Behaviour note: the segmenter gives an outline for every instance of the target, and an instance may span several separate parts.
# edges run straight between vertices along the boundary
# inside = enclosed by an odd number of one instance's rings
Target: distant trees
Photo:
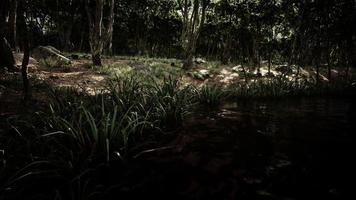
[[[89,0],[85,0],[85,7],[87,14],[89,25],[89,41],[93,64],[98,66],[102,66],[101,55],[104,48],[107,44],[111,42],[113,30],[114,18],[114,12],[115,0],[94,0],[96,1]],[[108,15],[107,23],[105,23],[104,18],[104,8],[106,2],[109,10]]]
[[[32,0],[27,2],[28,9],[27,22],[29,22],[29,32],[37,37],[29,37],[32,46],[43,45],[52,45],[63,50],[90,51],[95,65],[101,65],[101,55],[105,49],[111,49],[114,54],[140,55],[183,58],[184,68],[189,69],[192,65],[193,57],[198,55],[209,59],[220,60],[225,64],[232,62],[247,63],[258,66],[262,60],[268,61],[270,66],[275,62],[293,64],[300,66],[328,66],[330,77],[330,66],[345,66],[345,68],[356,65],[356,33],[355,28],[356,20],[356,2],[352,0],[303,0],[299,1],[291,0],[180,0],[69,0],[54,1],[50,0]],[[17,1],[13,0],[0,0],[2,14],[2,27],[5,38],[14,50],[17,46],[23,49],[24,45],[19,39],[18,17],[15,11]]]

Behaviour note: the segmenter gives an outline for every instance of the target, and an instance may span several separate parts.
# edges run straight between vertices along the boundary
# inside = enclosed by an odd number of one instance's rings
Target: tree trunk
[[[6,39],[0,35],[0,68],[5,67],[10,71],[16,71],[16,69],[15,60],[10,46]]]
[[[332,77],[331,76],[331,65],[329,57],[328,59],[327,65],[328,71],[328,79],[330,82]]]
[[[84,36],[85,35],[84,28],[82,28],[81,35],[81,37],[79,45],[79,51],[83,51]]]
[[[316,84],[319,84],[320,80],[319,76],[320,72],[320,65],[318,62],[316,65]]]
[[[97,54],[92,55],[92,61],[95,66],[102,66],[101,56],[98,52]]]
[[[89,24],[89,42],[92,56],[93,64],[95,65],[102,66],[101,57],[104,47],[107,47],[111,37],[112,37],[113,28],[114,20],[114,6],[115,0],[109,0],[110,10],[108,24],[107,22],[106,27],[103,23],[103,14],[104,4],[105,0],[95,0],[94,10],[90,10],[90,5],[91,0],[85,0],[85,6],[87,13]]]
[[[245,79],[245,84],[247,85],[248,84],[248,80],[246,70],[243,62],[242,61],[241,67],[242,67]]]
[[[113,55],[113,51],[112,47],[113,45],[112,41],[113,39],[113,35],[111,34],[109,38],[108,44],[108,48],[107,53],[109,55]]]
[[[186,70],[190,69],[193,65],[193,53],[190,52],[189,51],[185,57],[185,59],[183,65],[183,69],[187,69]]]
[[[179,0],[178,3],[183,20],[183,25],[181,38],[182,44],[184,51],[184,60],[183,69],[190,69],[193,65],[193,60],[194,54],[196,50],[196,44],[198,40],[202,27],[205,21],[206,13],[206,9],[208,5],[208,2],[204,0],[194,0],[191,2],[187,0]]]
[[[15,65],[15,61],[10,45],[6,39],[5,40],[6,30],[6,19],[8,16],[8,3],[10,3],[6,0],[1,0],[0,3],[0,68],[5,67],[9,70],[13,71],[16,69]]]
[[[28,68],[30,53],[29,37],[28,33],[28,29],[26,24],[25,15],[25,0],[20,0],[20,8],[21,12],[19,12],[19,26],[21,27],[23,40],[24,50],[24,55],[22,63],[21,73],[22,73],[23,84],[24,100],[26,101],[30,100],[32,96],[30,82],[28,78],[28,71],[27,73]]]
[[[268,58],[268,75],[271,76],[271,72],[272,60],[272,55],[271,50],[270,50]]]
[[[60,33],[59,32],[61,42],[63,46],[62,46],[65,51],[71,51],[73,48],[71,41],[72,30],[73,28],[71,24],[72,22],[69,23],[64,25],[64,24],[61,26],[63,27],[58,30]]]
[[[18,5],[17,0],[12,0],[11,2],[10,9],[8,27],[8,36],[9,42],[13,50],[14,49],[16,51],[18,50],[17,45],[17,25],[16,26],[17,18],[17,7]]]
[[[0,0],[0,39],[2,40],[3,37],[5,37],[6,21],[6,19],[8,15],[8,1],[6,0]]]
[[[222,57],[221,62],[222,60],[222,64],[227,64],[229,63],[231,58],[230,54],[231,48],[231,36],[228,36],[228,37],[225,42],[223,46],[224,46],[223,54]]]

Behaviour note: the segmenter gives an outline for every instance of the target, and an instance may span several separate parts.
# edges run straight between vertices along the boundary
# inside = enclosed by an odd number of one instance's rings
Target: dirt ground
[[[55,68],[51,69],[41,66],[38,62],[31,58],[29,66],[29,75],[32,87],[32,100],[24,105],[23,98],[21,75],[19,72],[9,73],[4,70],[0,72],[0,123],[4,122],[9,118],[18,115],[26,113],[31,115],[34,112],[38,111],[40,107],[44,108],[48,107],[48,94],[41,85],[47,85],[63,87],[73,87],[90,92],[102,89],[105,81],[108,77],[108,75],[102,74],[86,67],[85,64],[90,62],[87,60],[81,60],[73,61],[70,68]]]

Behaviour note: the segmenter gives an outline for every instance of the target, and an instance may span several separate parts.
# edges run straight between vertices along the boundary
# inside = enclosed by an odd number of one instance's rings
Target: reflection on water
[[[354,195],[353,188],[355,177],[354,151],[356,123],[355,101],[343,99],[305,99],[297,100],[241,102],[223,105],[218,111],[202,110],[192,116],[178,133],[176,138],[167,145],[173,148],[167,150],[146,155],[141,157],[145,164],[140,164],[140,173],[145,183],[141,187],[136,185],[134,191],[147,196],[155,196],[157,191],[168,198],[187,199],[287,199],[351,199],[347,196]]]
[[[194,163],[194,167],[216,173],[220,176],[228,174],[235,180],[242,179],[247,188],[245,196],[238,192],[236,197],[258,199],[301,199],[312,198],[341,199],[351,194],[352,188],[349,183],[353,182],[355,167],[353,163],[354,156],[353,152],[355,143],[354,130],[356,130],[355,104],[352,100],[338,99],[305,99],[301,100],[250,102],[242,102],[224,105],[218,112],[201,113],[200,117],[193,117],[185,128],[184,135],[186,142],[179,141],[178,144],[185,146],[182,154],[186,153],[184,158],[186,162]]]

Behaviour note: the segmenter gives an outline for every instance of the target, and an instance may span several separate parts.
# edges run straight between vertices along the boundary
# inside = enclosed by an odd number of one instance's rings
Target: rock
[[[300,67],[299,71],[299,75],[303,77],[304,78],[310,78],[310,73],[304,69]]]
[[[71,63],[71,60],[63,55],[62,56],[61,52],[53,47],[49,46],[39,46],[33,50],[32,53],[32,57],[33,57],[37,60],[43,59],[47,59],[49,58],[54,59],[58,61],[64,62],[68,64]]]
[[[237,73],[233,73],[229,76],[236,79],[237,77],[238,79],[240,75]]]
[[[31,73],[37,72],[38,70],[37,66],[32,64],[30,64],[26,67],[28,68],[28,72]]]
[[[207,62],[203,59],[201,58],[195,58],[194,61],[196,64],[203,64]]]
[[[220,71],[220,75],[221,74],[226,76],[231,74],[232,73],[228,70],[224,68]]]
[[[16,65],[21,65],[22,63],[24,54],[22,53],[15,53],[14,56],[16,63]],[[38,61],[32,57],[30,57],[29,60],[29,65],[38,65]]]
[[[189,75],[196,79],[204,80],[210,77],[209,71],[205,69],[201,69],[201,70],[187,73],[189,74]]]
[[[239,72],[243,72],[244,70],[242,66],[243,65],[238,65],[232,68],[233,71],[238,73]]]
[[[221,80],[220,81],[221,83],[228,84],[232,83],[234,79],[234,77],[228,76],[226,77],[225,77]]]
[[[52,46],[46,46],[47,48],[58,54],[62,54],[61,51],[60,51],[54,47]]]
[[[208,78],[210,74],[209,75],[209,70],[203,69],[201,70],[199,70],[199,74],[201,74],[204,78]]]

